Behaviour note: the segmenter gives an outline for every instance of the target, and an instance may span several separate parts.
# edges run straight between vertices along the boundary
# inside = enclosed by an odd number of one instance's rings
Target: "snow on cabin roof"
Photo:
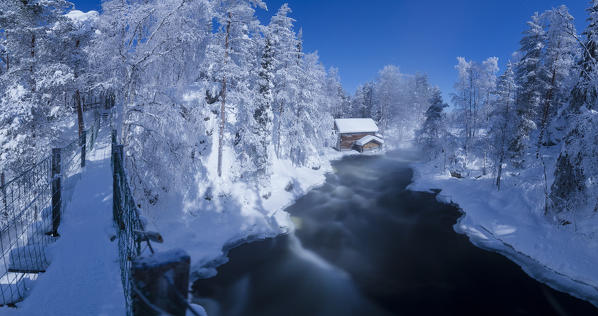
[[[378,132],[379,130],[375,122],[370,118],[352,118],[348,119],[335,119],[335,124],[339,133],[353,133],[374,132]]]
[[[356,141],[355,144],[359,146],[363,146],[368,143],[372,141],[375,141],[381,144],[384,144],[384,141],[380,138],[375,136],[369,135],[366,136]]]

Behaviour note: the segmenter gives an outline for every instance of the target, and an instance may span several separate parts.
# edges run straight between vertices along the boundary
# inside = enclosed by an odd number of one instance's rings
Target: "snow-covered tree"
[[[498,58],[492,56],[481,63],[469,61],[462,57],[457,57],[458,63],[455,67],[458,72],[458,79],[454,86],[456,91],[451,98],[456,107],[459,125],[458,128],[461,132],[462,140],[462,145],[466,155],[471,151],[471,147],[480,143],[478,137],[487,123],[490,108],[492,93],[495,89]],[[482,147],[481,150],[485,152],[485,145],[481,143]]]
[[[443,102],[441,92],[438,88],[432,89],[432,96],[429,102],[431,104],[425,113],[425,119],[421,129],[416,132],[416,141],[429,156],[433,159],[444,149],[442,145],[443,140],[446,130],[444,119],[444,109],[449,106]]]
[[[595,109],[598,97],[598,88],[596,84],[597,79],[598,67],[598,1],[593,0],[587,11],[589,15],[588,22],[589,24],[582,34],[586,37],[582,49],[582,58],[579,65],[580,71],[579,78],[571,94],[571,101],[570,112],[578,113],[583,106],[589,109]]]
[[[564,139],[562,148],[556,164],[553,183],[550,192],[550,204],[548,209],[556,216],[563,212],[569,212],[578,209],[585,210],[598,211],[597,189],[595,183],[598,176],[598,164],[596,163],[598,131],[598,119],[596,113],[597,90],[596,85],[596,78],[598,78],[598,69],[596,61],[598,54],[598,1],[592,1],[589,10],[589,24],[583,33],[586,39],[582,46],[582,57],[580,63],[580,74],[571,94],[570,106],[565,111],[568,115],[569,132]]]
[[[17,172],[37,160],[36,155],[45,154],[58,133],[54,123],[73,112],[63,104],[64,94],[72,85],[74,79],[72,66],[67,61],[73,53],[71,49],[62,45],[68,37],[68,33],[64,31],[70,20],[64,15],[72,4],[63,0],[26,1],[4,1],[0,3],[0,33],[2,33],[2,56],[3,70],[0,74],[0,145],[0,168],[10,169]]]
[[[297,80],[300,73],[299,64],[302,52],[299,51],[301,46],[293,30],[293,24],[295,20],[287,15],[292,11],[287,4],[284,4],[272,18],[266,29],[265,37],[269,39],[272,46],[273,54],[274,86],[273,90],[274,102],[274,134],[276,154],[278,158],[287,157],[288,153],[284,151],[283,145],[288,136],[286,133],[294,122],[293,103],[297,94],[298,81]]]
[[[402,77],[398,67],[393,65],[387,65],[378,73],[378,77],[376,81],[375,90],[376,101],[372,111],[373,118],[378,122],[380,130],[384,133],[391,127],[392,115],[398,106],[400,95],[400,88]]]
[[[211,138],[206,135],[208,129],[204,120],[210,113],[204,98],[196,98],[197,94],[205,96],[206,74],[197,70],[206,57],[205,51],[212,32],[212,8],[210,2],[201,0],[189,1],[170,0],[166,1],[125,1],[115,0],[102,3],[102,11],[92,49],[89,53],[91,66],[98,70],[92,79],[96,88],[114,94],[120,117],[115,126],[121,130],[121,141],[125,144],[129,173],[140,201],[155,203],[167,189],[162,183],[171,183],[174,188],[183,187],[181,183],[191,183],[200,172],[205,173],[203,160],[211,149]]]
[[[557,140],[553,139],[552,126],[554,121],[553,118],[557,116],[559,110],[566,106],[570,96],[570,92],[574,83],[573,79],[573,75],[576,71],[575,60],[579,52],[579,46],[575,37],[577,33],[573,22],[574,18],[570,15],[566,6],[560,6],[560,7],[547,11],[541,15],[547,25],[545,51],[543,54],[544,64],[547,74],[546,82],[547,86],[540,112],[540,117],[537,119],[539,131],[538,142],[538,149],[542,144],[549,145],[554,144]]]
[[[368,83],[357,87],[355,94],[350,102],[352,103],[350,117],[365,118],[371,117],[371,112],[373,105],[373,95],[374,91],[373,87],[373,83]]]
[[[491,150],[493,160],[496,167],[496,186],[500,191],[503,169],[508,157],[509,144],[511,143],[514,136],[513,132],[515,119],[516,119],[514,109],[516,94],[516,90],[515,75],[513,69],[513,65],[509,62],[505,71],[499,78],[496,91],[497,98],[495,102],[489,118],[489,131],[488,136],[492,151]]]
[[[598,188],[596,180],[598,176],[598,163],[595,158],[598,154],[598,115],[596,111],[583,109],[581,113],[575,117],[574,127],[566,137],[564,146],[557,160],[554,181],[551,187],[549,211],[555,214],[574,211],[578,209],[592,213],[598,211]]]
[[[253,117],[253,131],[259,140],[259,147],[255,149],[254,157],[259,176],[264,177],[269,176],[273,148],[272,139],[273,123],[273,112],[272,107],[274,99],[272,90],[274,86],[273,82],[274,78],[273,64],[274,62],[273,57],[272,45],[269,38],[265,38],[264,46],[261,61],[259,75],[258,93],[256,97],[256,106]]]
[[[548,87],[547,79],[548,73],[543,61],[543,54],[546,43],[546,33],[543,27],[540,15],[536,12],[528,23],[528,28],[525,32],[520,42],[521,47],[519,51],[522,57],[515,67],[516,78],[518,87],[517,98],[517,105],[515,109],[519,121],[516,128],[516,136],[511,144],[512,160],[515,166],[522,167],[525,160],[525,154],[531,144],[529,142],[531,134],[537,127],[536,120],[541,107],[545,102],[546,91]]]

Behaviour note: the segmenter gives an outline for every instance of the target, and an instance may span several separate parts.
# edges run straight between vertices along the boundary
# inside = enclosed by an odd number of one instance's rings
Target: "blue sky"
[[[396,64],[405,73],[423,72],[428,74],[432,83],[439,86],[447,98],[452,91],[456,75],[454,68],[457,55],[479,61],[492,56],[499,57],[501,69],[511,55],[519,46],[518,42],[529,18],[536,11],[540,12],[562,4],[567,5],[575,18],[579,33],[586,27],[586,9],[590,1],[584,0],[401,0],[265,0],[270,11],[258,12],[258,17],[266,23],[282,4],[288,2],[293,11],[291,16],[297,20],[296,26],[303,28],[306,51],[318,51],[321,59],[327,67],[338,67],[345,90],[352,93],[359,84],[375,79],[377,72],[386,64]],[[81,10],[99,9],[100,0],[71,0]]]

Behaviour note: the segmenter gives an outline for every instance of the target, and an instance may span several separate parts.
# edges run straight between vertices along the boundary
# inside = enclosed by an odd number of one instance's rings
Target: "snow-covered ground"
[[[442,190],[437,197],[442,202],[458,204],[464,214],[454,227],[456,231],[467,235],[474,244],[482,248],[503,254],[521,266],[530,276],[555,288],[591,302],[598,307],[598,241],[596,232],[598,225],[598,217],[591,214],[580,219],[570,218],[570,224],[564,226],[556,224],[544,215],[544,191],[543,172],[538,168],[533,167],[516,174],[507,174],[504,178],[501,191],[497,191],[493,175],[481,176],[481,172],[475,172],[463,179],[452,178],[448,171],[442,172],[442,162],[435,161],[428,163],[414,163],[414,181],[408,189],[417,191]],[[547,166],[547,170],[552,170],[552,166]]]
[[[74,189],[71,200],[67,204],[59,230],[61,237],[49,247],[51,263],[46,272],[40,274],[36,281],[31,282],[32,288],[27,298],[22,302],[17,304],[18,308],[0,308],[0,315],[125,315],[125,305],[118,256],[118,243],[110,240],[115,234],[112,219],[112,185],[109,137],[106,129],[101,132],[95,149],[88,156],[87,166]]]

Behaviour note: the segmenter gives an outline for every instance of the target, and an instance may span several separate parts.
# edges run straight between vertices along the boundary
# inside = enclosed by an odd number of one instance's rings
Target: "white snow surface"
[[[452,178],[448,171],[442,173],[442,162],[414,163],[414,181],[408,188],[417,191],[427,191],[431,189],[442,189],[436,199],[446,203],[454,202],[461,208],[463,215],[454,227],[456,232],[466,234],[472,243],[481,248],[501,253],[521,266],[524,271],[534,278],[556,289],[586,300],[598,307],[598,241],[596,231],[598,217],[590,218],[585,221],[564,226],[551,223],[543,214],[544,201],[543,182],[536,179],[543,173],[539,170],[532,168],[515,175],[508,174],[504,177],[501,191],[497,191],[494,176],[481,176],[481,172],[470,175],[463,179]]]
[[[121,283],[117,241],[111,242],[109,238],[115,234],[112,218],[112,182],[110,160],[110,146],[107,142],[108,136],[103,130],[98,139],[104,143],[96,144],[96,148],[88,155],[87,165],[74,189],[71,201],[67,204],[59,230],[61,236],[58,241],[48,247],[52,260],[46,272],[40,274],[36,281],[29,282],[32,286],[28,297],[14,308],[0,308],[0,315],[107,315],[125,315],[124,296]]]
[[[355,133],[374,132],[378,132],[379,129],[373,119],[369,118],[350,118],[346,119],[335,119],[335,124],[339,133]]]

